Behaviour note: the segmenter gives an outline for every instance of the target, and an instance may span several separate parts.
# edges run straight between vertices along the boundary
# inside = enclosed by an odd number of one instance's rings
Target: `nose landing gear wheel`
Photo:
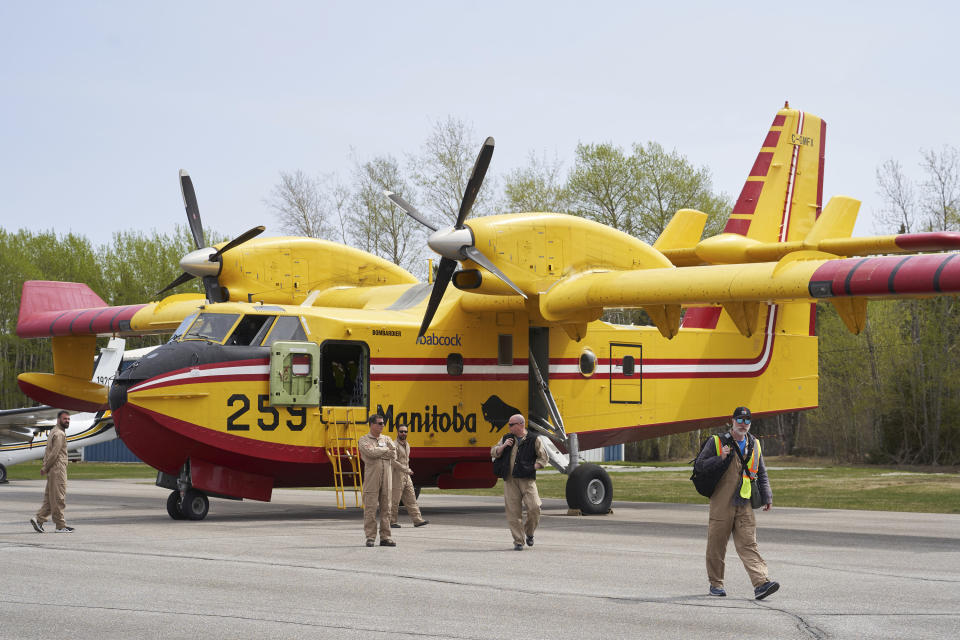
[[[181,504],[181,510],[183,515],[186,519],[198,521],[204,519],[208,513],[209,505],[209,500],[205,494],[195,489],[188,489],[184,494]]]
[[[167,511],[170,517],[175,520],[181,520],[186,519],[181,508],[181,497],[179,491],[174,490],[169,494],[167,501]]]

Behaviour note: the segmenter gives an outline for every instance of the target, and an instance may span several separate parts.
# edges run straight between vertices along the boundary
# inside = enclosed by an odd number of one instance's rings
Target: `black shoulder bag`
[[[723,463],[710,472],[698,472],[695,465],[696,457],[694,460],[694,470],[690,478],[699,494],[705,497],[711,497],[714,491],[721,478],[728,468],[732,458],[728,456]],[[708,443],[712,443],[714,436],[710,436],[707,440],[704,441],[698,453],[698,457]],[[726,436],[719,436],[721,445],[723,447]]]

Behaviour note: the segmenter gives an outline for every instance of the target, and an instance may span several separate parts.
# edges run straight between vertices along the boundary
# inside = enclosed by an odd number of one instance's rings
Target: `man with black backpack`
[[[760,555],[756,539],[756,524],[753,509],[761,506],[765,512],[772,508],[772,496],[759,441],[749,434],[751,423],[751,411],[745,407],[736,407],[729,433],[707,439],[694,464],[694,481],[699,492],[710,497],[709,518],[706,561],[710,595],[725,596],[724,577],[726,545],[732,533],[736,550],[753,584],[755,598],[761,600],[777,591],[780,583],[769,580],[766,563]]]

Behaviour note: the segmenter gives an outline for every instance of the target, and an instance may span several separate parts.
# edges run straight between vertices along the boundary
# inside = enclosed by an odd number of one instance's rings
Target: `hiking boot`
[[[523,544],[515,544],[514,546],[514,550],[517,551],[522,551],[524,548]]]
[[[416,523],[414,523],[414,527],[421,527],[426,525],[430,523],[429,522],[428,520],[423,520],[423,521]]]
[[[533,546],[534,544],[534,536],[531,535],[526,537],[526,542],[527,546]]]
[[[712,596],[724,597],[727,595],[725,589],[721,587],[710,586],[709,590],[709,594]]]
[[[39,522],[36,518],[31,518],[30,521],[31,524],[37,533],[45,533],[43,526],[43,524]]]
[[[75,528],[64,525],[64,527],[55,529],[55,533],[66,533],[73,532]]]
[[[367,547],[371,547],[375,546],[375,541],[372,539],[367,539],[365,544],[366,544]]]
[[[763,584],[755,588],[755,599],[762,600],[777,591],[780,586],[778,582],[772,581],[768,581]]]
[[[380,542],[380,546],[395,547],[397,546],[397,543],[391,539],[381,539]]]

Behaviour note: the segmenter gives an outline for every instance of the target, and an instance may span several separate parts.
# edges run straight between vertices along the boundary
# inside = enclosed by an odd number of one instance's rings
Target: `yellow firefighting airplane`
[[[860,202],[840,195],[821,208],[826,125],[820,118],[785,106],[774,118],[723,233],[700,241],[706,216],[693,210],[679,210],[654,245],[582,218],[552,213],[521,213],[466,220],[494,150],[492,138],[483,145],[454,227],[438,230],[397,194],[388,197],[434,231],[428,245],[442,257],[434,284],[418,283],[407,271],[362,251],[321,240],[288,237],[252,240],[261,226],[218,248],[206,247],[191,179],[180,172],[185,204],[198,249],[180,261],[185,272],[173,285],[201,276],[207,295],[176,295],[145,305],[109,308],[83,284],[35,282],[24,285],[18,330],[21,337],[53,336],[55,374],[22,373],[20,387],[35,399],[62,407],[103,406],[107,389],[86,383],[95,336],[174,332],[174,338],[116,378],[108,394],[118,433],[134,453],[160,471],[157,484],[172,489],[167,504],[171,517],[201,519],[208,513],[208,495],[269,500],[274,486],[343,486],[345,454],[354,452],[356,429],[374,411],[385,415],[389,431],[407,425],[416,480],[425,487],[488,487],[494,484],[488,452],[512,413],[524,413],[551,444],[552,463],[567,474],[567,502],[589,514],[607,512],[613,494],[609,476],[597,465],[577,465],[577,450],[720,425],[735,405],[748,405],[758,416],[815,408],[819,392],[815,310],[818,299],[833,304],[852,332],[864,328],[867,299],[956,294],[960,289],[960,253],[960,233],[936,233],[850,238]],[[605,307],[641,307],[656,327],[618,326],[598,320]]]

